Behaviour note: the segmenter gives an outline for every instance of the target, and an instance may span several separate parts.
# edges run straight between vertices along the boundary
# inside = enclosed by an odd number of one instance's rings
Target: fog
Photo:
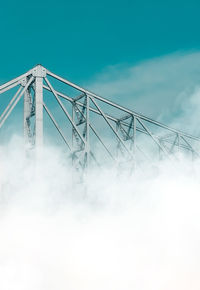
[[[131,289],[140,290],[193,290],[200,289],[200,280],[199,276],[200,266],[200,213],[199,209],[200,199],[200,165],[198,160],[192,162],[181,156],[175,164],[167,160],[162,160],[152,167],[137,171],[131,175],[121,172],[112,166],[101,169],[93,169],[87,176],[86,185],[80,184],[74,185],[74,175],[69,160],[63,157],[62,152],[57,148],[45,147],[42,158],[37,162],[24,154],[23,141],[15,135],[7,145],[0,148],[0,275],[0,290],[67,290],[127,290]]]

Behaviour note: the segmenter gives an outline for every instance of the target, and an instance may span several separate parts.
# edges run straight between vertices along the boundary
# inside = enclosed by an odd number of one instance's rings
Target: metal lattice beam
[[[66,145],[75,167],[83,171],[87,168],[94,162],[99,165],[108,156],[112,161],[116,163],[118,159],[131,163],[135,166],[144,158],[148,160],[158,158],[163,154],[168,158],[173,160],[172,156],[178,152],[191,153],[193,157],[199,157],[198,149],[200,142],[200,138],[170,127],[148,117],[126,108],[81,87],[51,72],[40,65],[38,65],[26,73],[0,86],[0,95],[9,94],[17,89],[4,111],[2,111],[0,118],[0,129],[14,109],[24,94],[24,134],[25,142],[36,148],[42,147],[43,141],[43,126],[44,120],[43,115],[44,109],[52,123]],[[55,100],[62,111],[68,123],[63,129],[56,120],[56,112],[50,110],[48,105]],[[104,150],[99,154],[99,147],[98,143]],[[73,90],[73,94],[67,93],[68,89]],[[151,144],[152,150],[148,150]],[[149,157],[153,153],[153,157]]]

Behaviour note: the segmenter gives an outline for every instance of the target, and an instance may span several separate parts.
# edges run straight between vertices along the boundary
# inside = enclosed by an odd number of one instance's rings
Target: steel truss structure
[[[177,157],[177,152],[182,152],[185,154],[190,154],[192,158],[199,157],[198,151],[200,138],[191,135],[172,128],[155,120],[126,108],[87,90],[55,74],[38,64],[37,66],[20,76],[0,86],[0,94],[7,92],[11,92],[13,88],[17,89],[4,111],[2,111],[0,118],[0,129],[22,97],[24,101],[24,134],[25,142],[32,148],[40,148],[43,143],[43,116],[45,111],[68,148],[73,165],[79,170],[83,171],[94,163],[101,167],[101,162],[106,162],[107,156],[113,162],[119,165],[128,164],[133,168],[144,160],[153,161],[164,157],[172,159]],[[47,104],[51,101],[53,97],[69,122],[61,128],[52,112]],[[66,87],[74,92],[66,93]],[[104,151],[100,150],[100,144]],[[102,154],[97,153],[99,149]]]

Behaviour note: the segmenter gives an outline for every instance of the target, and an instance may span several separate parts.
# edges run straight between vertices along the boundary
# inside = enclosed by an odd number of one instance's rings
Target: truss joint
[[[37,65],[37,66],[33,68],[32,73],[33,76],[36,77],[46,77],[46,70],[43,66],[39,65]]]

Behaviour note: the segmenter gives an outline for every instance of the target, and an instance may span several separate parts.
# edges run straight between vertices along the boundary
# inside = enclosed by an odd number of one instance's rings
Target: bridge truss
[[[178,151],[188,155],[192,158],[199,157],[198,151],[200,138],[191,135],[175,129],[134,111],[124,107],[85,89],[53,73],[40,65],[37,66],[20,76],[0,86],[0,94],[7,93],[13,93],[13,96],[5,109],[1,111],[0,122],[0,129],[21,99],[23,99],[24,125],[24,139],[29,148],[41,148],[43,143],[44,119],[44,114],[48,116],[66,146],[73,164],[77,170],[82,171],[94,164],[101,166],[102,163],[110,161],[120,166],[128,164],[133,168],[145,160],[153,162],[159,159],[164,158],[175,159]],[[58,106],[62,112],[62,119],[61,112],[58,113]]]

